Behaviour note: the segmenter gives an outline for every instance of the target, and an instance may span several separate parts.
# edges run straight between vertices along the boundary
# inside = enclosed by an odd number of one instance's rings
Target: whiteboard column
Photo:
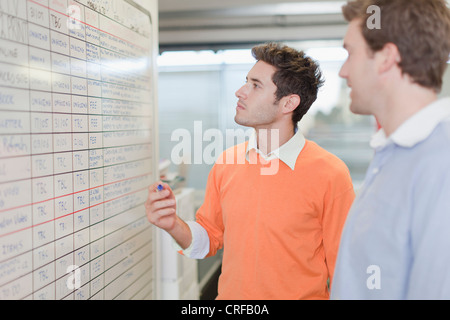
[[[33,281],[32,294],[27,297],[38,297],[49,299],[55,298],[55,222],[55,194],[54,167],[53,162],[54,158],[53,133],[52,95],[51,70],[52,72],[49,17],[48,11],[43,11],[38,3],[27,3],[28,34],[29,50],[28,58],[30,70],[30,96],[31,146],[32,198],[30,203],[32,208],[33,257],[32,261],[33,271]]]
[[[102,130],[102,124],[103,120],[102,113],[101,68],[100,53],[99,14],[95,11],[85,7],[84,15],[86,23],[86,64],[88,83],[88,98],[89,132],[88,140],[89,150],[89,156],[90,205],[90,255],[91,259],[90,274],[91,281],[90,285],[91,295],[98,299],[104,299],[104,241],[103,237],[104,233],[104,207],[103,186],[104,184]]]
[[[151,28],[150,14],[126,0],[90,1],[84,0],[0,0],[0,299],[146,299],[154,297],[154,281],[152,228],[146,219],[144,205],[148,187],[156,175],[153,151],[154,93]]]

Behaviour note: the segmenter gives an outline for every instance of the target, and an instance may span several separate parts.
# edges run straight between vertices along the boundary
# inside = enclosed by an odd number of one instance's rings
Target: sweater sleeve
[[[322,219],[323,245],[324,246],[325,258],[329,274],[330,286],[331,286],[339,247],[342,230],[346,221],[347,215],[354,200],[355,194],[350,175],[349,175],[348,171],[339,174],[330,182],[330,186],[326,196],[325,197],[324,209]]]
[[[196,217],[196,222],[206,230],[209,238],[209,251],[206,257],[215,255],[219,249],[223,248],[223,243],[224,225],[221,206],[219,186],[219,172],[221,169],[221,165],[215,164],[209,174],[205,194],[205,199],[202,205],[197,212]]]

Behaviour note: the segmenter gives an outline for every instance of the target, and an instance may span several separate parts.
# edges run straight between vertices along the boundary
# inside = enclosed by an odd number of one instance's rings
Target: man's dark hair
[[[301,100],[300,104],[295,110],[293,114],[292,119],[294,126],[298,123],[307,112],[317,98],[319,88],[323,85],[322,74],[319,68],[318,63],[307,57],[303,51],[299,51],[287,46],[271,42],[269,43],[253,47],[252,54],[257,61],[262,61],[271,65],[277,69],[272,79],[277,88],[276,95],[276,102],[282,98],[291,94],[297,94]]]

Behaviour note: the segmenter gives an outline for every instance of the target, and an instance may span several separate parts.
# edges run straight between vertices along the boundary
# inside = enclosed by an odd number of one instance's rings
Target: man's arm
[[[330,277],[330,285],[331,287],[340,241],[341,235],[347,216],[355,197],[355,194],[350,181],[349,183],[341,184],[345,189],[337,195],[333,194],[333,196],[326,205],[322,223],[323,240],[325,255]]]

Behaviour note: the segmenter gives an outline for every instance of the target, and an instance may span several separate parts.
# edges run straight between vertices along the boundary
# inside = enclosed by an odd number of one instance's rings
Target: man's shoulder
[[[247,149],[248,141],[245,141],[245,142],[234,145],[225,149],[219,156],[216,161],[216,164],[220,165],[223,164],[240,164],[244,162],[245,162],[246,153]]]
[[[308,160],[311,164],[321,166],[325,166],[334,167],[338,170],[349,170],[343,160],[336,155],[325,149],[319,145],[315,142],[310,140],[306,140],[305,148],[300,155],[299,160]]]

